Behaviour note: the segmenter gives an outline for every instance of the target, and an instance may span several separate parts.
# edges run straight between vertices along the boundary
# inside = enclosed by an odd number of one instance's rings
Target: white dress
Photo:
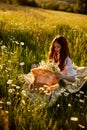
[[[76,76],[76,71],[73,66],[72,60],[68,57],[67,57],[65,61],[65,65],[64,70],[60,72],[61,74],[69,76]]]

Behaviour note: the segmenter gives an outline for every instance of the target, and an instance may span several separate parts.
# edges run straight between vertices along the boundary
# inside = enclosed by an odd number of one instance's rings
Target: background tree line
[[[71,0],[73,1],[69,0],[0,0],[0,2],[11,4],[16,4],[28,6],[38,7],[42,8],[47,9],[57,10],[70,12],[79,13],[87,14],[87,4],[86,0]]]

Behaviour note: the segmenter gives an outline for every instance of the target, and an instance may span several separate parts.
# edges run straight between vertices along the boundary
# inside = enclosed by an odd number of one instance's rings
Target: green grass
[[[20,22],[25,23],[25,25],[29,24],[29,21],[31,21],[30,17],[31,19],[31,17],[36,20],[37,25],[38,24],[42,23],[42,25],[45,25],[46,24],[50,26],[55,26],[59,24],[61,24],[65,25],[65,24],[75,28],[82,28],[86,29],[87,32],[87,15],[86,15],[71,13],[63,12],[59,11],[43,10],[45,9],[35,8],[18,6],[1,4],[0,7],[1,12],[2,10],[1,15],[0,17],[3,18],[1,17],[6,17],[6,13],[9,17],[8,16],[7,20],[13,21],[17,23]],[[16,14],[16,18],[15,16]],[[33,22],[32,24],[34,24]],[[17,20],[19,21],[16,21]]]
[[[0,114],[2,109],[8,113],[9,127],[13,130],[50,130],[54,130],[58,129],[59,130],[63,129],[68,130],[74,130],[81,129],[81,127],[87,128],[87,104],[86,106],[87,98],[87,93],[79,93],[75,95],[69,94],[66,97],[66,93],[61,95],[56,103],[53,108],[48,109],[44,107],[44,101],[40,105],[37,98],[35,99],[36,103],[36,106],[34,106],[29,98],[27,99],[25,94],[23,90],[24,85],[22,80],[21,83],[18,78],[21,74],[27,73],[30,71],[32,63],[38,63],[42,60],[47,60],[48,52],[50,44],[53,38],[57,35],[64,35],[68,39],[72,58],[76,65],[81,66],[87,66],[87,43],[86,45],[87,39],[87,16],[79,14],[68,13],[57,11],[45,10],[37,8],[26,7],[1,4],[0,7],[0,97],[3,102],[0,102]],[[3,118],[1,114],[0,117],[0,121],[4,124]],[[72,121],[71,117],[75,117]],[[4,129],[2,125],[0,126]]]
[[[37,62],[41,60],[41,59],[45,59],[47,58],[47,54],[50,44],[50,43],[55,36],[58,35],[63,35],[67,38],[70,43],[70,48],[71,52],[74,62],[78,65],[86,65],[86,60],[87,62],[86,55],[86,50],[83,49],[86,48],[87,48],[85,42],[86,44],[87,36],[87,16],[85,15],[69,13],[61,12],[59,11],[43,10],[44,9],[26,7],[18,6],[4,5],[0,7],[1,11],[0,12],[0,31],[1,37],[0,39],[3,40],[6,45],[10,45],[9,40],[12,39],[11,36],[15,38],[16,41],[21,42],[21,41],[25,42],[25,46],[32,46],[28,48],[31,50],[35,49],[34,50],[33,53],[37,52],[35,51],[39,46],[40,51],[39,49],[38,53],[39,52],[37,56],[34,61],[35,62]],[[75,53],[73,53],[73,50],[75,50]],[[41,54],[42,52],[42,55],[39,55],[39,53]],[[77,51],[78,49],[79,51],[79,52]],[[37,55],[35,54],[33,54],[33,55]],[[36,58],[39,57],[39,59]],[[84,25],[83,23],[84,20]],[[80,46],[80,50],[79,48]]]

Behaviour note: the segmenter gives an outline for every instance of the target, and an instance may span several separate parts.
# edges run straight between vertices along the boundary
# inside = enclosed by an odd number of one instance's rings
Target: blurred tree
[[[34,6],[37,7],[38,6],[37,1],[38,0],[17,0],[18,3],[22,5]]]
[[[84,13],[87,14],[87,0],[77,0],[77,8],[80,13]]]

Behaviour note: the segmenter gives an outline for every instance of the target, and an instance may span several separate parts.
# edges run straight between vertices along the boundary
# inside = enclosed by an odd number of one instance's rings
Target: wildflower
[[[1,101],[0,100],[0,104],[3,104],[5,102]]]
[[[17,95],[19,95],[18,91],[16,94]]]
[[[80,124],[77,125],[81,128],[85,128],[86,127]]]
[[[71,117],[70,120],[73,121],[78,121],[78,118],[76,117]]]
[[[78,97],[80,97],[80,94],[74,94]]]
[[[26,105],[25,104],[25,101],[23,100],[22,99],[22,104]]]
[[[10,112],[6,111],[4,112],[7,114]]]
[[[15,89],[10,89],[9,88],[8,93],[11,93],[15,91]]]
[[[7,72],[10,71],[12,70],[10,68],[6,68]]]
[[[11,60],[8,60],[8,63],[11,63]]]
[[[27,95],[26,96],[26,91],[24,90],[22,90],[21,94],[26,97]]]
[[[79,101],[80,103],[84,103],[84,100],[80,99]]]
[[[65,93],[65,88],[63,88],[59,91],[61,91],[61,93]]]
[[[20,66],[22,66],[26,63],[22,62],[21,61]]]
[[[46,62],[42,60],[39,64],[41,68],[44,68],[57,73],[58,71],[59,73],[59,70],[57,66],[58,65],[56,65],[53,63],[51,61],[46,63]]]
[[[42,107],[42,104],[40,104],[39,107]]]
[[[68,92],[64,92],[64,96],[68,96],[70,94]]]
[[[57,107],[60,107],[60,104],[57,104]]]
[[[20,42],[20,43],[23,47],[24,43],[24,42]]]
[[[20,86],[16,86],[16,89],[20,89]]]
[[[44,88],[42,87],[40,87],[39,90],[44,90]]]
[[[12,84],[12,87],[16,87],[16,85],[14,84]]]
[[[48,86],[46,85],[44,85],[44,88],[48,88]]]
[[[46,92],[44,91],[46,95],[50,96],[51,94],[51,92],[47,92],[46,90]]]
[[[1,49],[6,49],[7,48],[4,44],[3,46],[2,44]]]
[[[14,42],[18,45],[20,43],[17,41]]]
[[[6,72],[8,72],[7,68],[5,71]]]
[[[46,90],[44,90],[44,93],[47,94],[49,92]],[[42,90],[43,90],[43,89],[42,88]]]
[[[13,80],[10,80],[10,78],[7,82],[7,84],[12,84]]]
[[[7,101],[7,105],[11,105],[11,102]]]
[[[78,92],[81,94],[84,94],[84,92],[82,91]]]
[[[71,104],[69,102],[68,107],[71,107]]]

